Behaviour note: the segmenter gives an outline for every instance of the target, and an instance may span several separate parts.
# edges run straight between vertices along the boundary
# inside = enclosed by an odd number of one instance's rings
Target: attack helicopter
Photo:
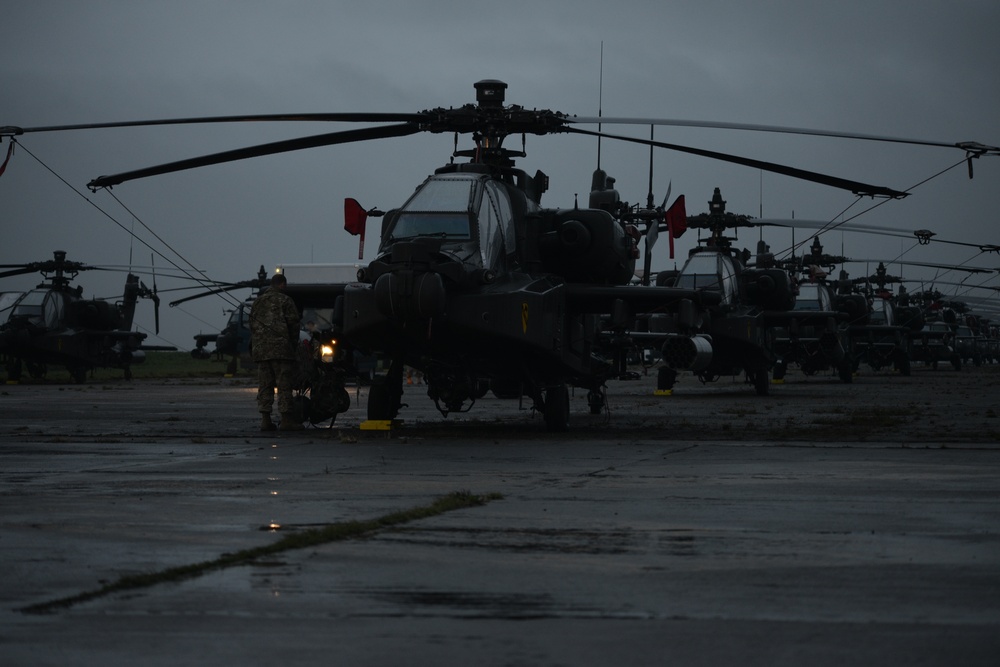
[[[807,377],[823,370],[835,369],[842,382],[849,383],[853,381],[854,368],[849,331],[844,322],[850,319],[853,311],[865,308],[865,304],[845,296],[838,298],[834,286],[827,278],[836,265],[844,263],[845,257],[826,255],[817,235],[807,255],[785,259],[778,263],[797,277],[795,305],[793,310],[812,313],[825,313],[825,323],[815,318],[811,324],[802,325],[794,319],[790,326],[777,329],[775,337],[775,351],[777,358],[773,373],[774,382],[783,381],[789,363],[796,363]]]
[[[686,217],[686,229],[707,229],[710,237],[690,251],[689,257],[679,272],[668,279],[673,286],[712,292],[720,296],[719,302],[700,312],[688,309],[677,314],[650,318],[650,330],[662,336],[661,358],[664,364],[659,370],[658,391],[671,392],[679,371],[690,371],[706,383],[743,373],[758,395],[768,395],[771,368],[779,359],[775,351],[775,338],[779,329],[798,331],[800,326],[827,327],[839,314],[829,311],[793,310],[795,303],[795,286],[788,272],[777,265],[766,244],[760,243],[754,265],[750,266],[750,251],[737,251],[731,243],[737,239],[726,235],[727,230],[748,226],[749,217],[728,212],[719,187],[715,189],[707,213]]]
[[[65,366],[75,382],[84,382],[89,371],[99,367],[123,369],[125,379],[131,379],[131,365],[144,362],[145,351],[175,348],[142,345],[147,334],[131,330],[138,298],[151,298],[156,308],[156,328],[158,333],[158,295],[131,273],[127,274],[122,301],[115,302],[99,299],[84,299],[82,286],[71,287],[70,283],[82,271],[99,268],[66,259],[66,251],[55,251],[53,260],[17,265],[0,265],[0,278],[40,272],[46,280],[27,292],[7,292],[0,296],[0,314],[4,315],[0,327],[0,355],[5,359],[8,382],[18,382],[25,368],[34,379],[44,377],[50,364]]]
[[[421,132],[454,133],[456,146],[449,163],[434,171],[402,206],[384,213],[377,256],[350,283],[289,283],[287,291],[302,309],[332,306],[339,346],[377,355],[388,363],[388,372],[373,385],[368,398],[368,420],[389,423],[402,409],[403,368],[408,365],[425,372],[429,395],[443,415],[470,409],[485,379],[497,396],[530,397],[551,430],[564,430],[569,422],[569,385],[587,389],[590,412],[601,411],[606,380],[619,374],[632,343],[628,330],[639,314],[672,313],[677,322],[699,319],[722,299],[719,292],[696,286],[631,286],[642,231],[619,214],[617,190],[598,168],[589,208],[546,208],[540,203],[549,177],[540,171],[532,175],[514,166],[514,159],[526,157],[524,136],[560,133],[623,141],[726,161],[847,190],[859,195],[900,198],[908,193],[744,157],[581,128],[586,124],[696,125],[843,137],[843,133],[669,120],[589,118],[504,104],[507,84],[493,79],[476,83],[477,103],[412,113],[336,113],[202,118],[30,128],[0,127],[0,136],[40,131],[212,122],[279,121],[321,121],[384,124],[275,142],[97,178],[88,185],[93,189],[115,186],[130,180],[293,150],[412,135]],[[969,158],[1000,154],[1000,148],[978,143],[912,142],[964,150]],[[522,150],[503,147],[505,138],[522,134]],[[472,135],[474,148],[458,150],[458,134]],[[348,219],[348,232],[362,233],[366,220]],[[857,138],[903,142],[907,140],[851,135]],[[341,354],[330,354],[333,365]]]
[[[961,358],[951,343],[957,323],[954,312],[938,313],[927,304],[915,303],[903,285],[905,279],[889,274],[884,262],[880,261],[873,275],[854,280],[856,284],[863,285],[872,305],[875,320],[863,328],[859,344],[863,346],[861,357],[876,371],[891,358],[893,365],[904,375],[910,375],[910,361],[920,361],[936,368],[939,361],[949,361],[957,371],[961,369]],[[963,265],[946,265],[896,260],[894,263],[973,273],[992,273],[993,269]],[[886,288],[890,284],[900,284],[896,295]]]
[[[884,263],[880,262],[874,275],[849,280],[845,271],[840,282],[842,293],[858,291],[867,297],[868,309],[863,313],[856,313],[848,323],[852,344],[852,353],[856,369],[864,362],[874,371],[891,366],[903,376],[911,376],[910,333],[921,329],[924,323],[920,309],[910,305],[904,289],[900,294],[901,299],[894,298],[887,285],[900,282],[900,277],[889,275]]]
[[[906,366],[898,347],[892,353],[890,342],[896,344],[896,334],[882,328],[877,338],[881,342],[874,344],[875,330],[869,327],[870,310],[863,296],[852,292],[852,284],[866,284],[874,303],[884,312],[887,307],[885,300],[887,283],[906,281],[888,274],[884,262],[876,260],[859,260],[825,254],[817,234],[808,254],[781,261],[782,266],[802,276],[807,282],[800,281],[797,286],[796,309],[822,309],[839,311],[838,324],[827,326],[822,335],[802,338],[781,330],[778,335],[777,346],[781,358],[775,368],[775,379],[782,378],[788,361],[797,361],[806,375],[835,365],[842,381],[851,382],[855,367],[853,334],[862,336],[858,343],[860,356],[880,368],[890,356],[898,369]],[[918,308],[911,304],[904,288],[900,287],[900,293],[891,297],[892,321],[905,327],[904,331],[909,337],[910,361],[922,360],[928,349],[926,343],[927,335],[917,336],[923,323]],[[847,281],[845,272],[839,281],[827,280],[836,265],[879,261],[879,267],[873,275],[855,282]],[[985,268],[912,261],[894,260],[898,264],[975,273],[993,272]],[[890,321],[890,316],[882,312],[875,317]],[[934,233],[923,230],[930,237]],[[876,353],[880,348],[884,353]]]
[[[945,322],[951,330],[953,345],[959,363],[970,363],[977,367],[997,360],[996,327],[986,314],[994,314],[996,310],[987,310],[995,305],[993,300],[969,295],[947,297],[937,290],[938,286],[954,286],[964,288],[966,292],[972,288],[999,290],[1000,288],[947,281],[934,281],[934,288],[923,290],[912,295],[914,300],[921,303],[928,323]]]
[[[936,370],[940,362],[950,362],[955,370],[962,370],[962,358],[956,346],[955,331],[948,323],[939,320],[926,322],[919,331],[910,331],[910,355],[911,361],[923,363]]]
[[[885,260],[824,256],[831,272],[834,264],[879,264],[873,275],[851,280],[843,268],[837,282],[827,281],[837,289],[832,301],[847,317],[847,327],[840,327],[849,338],[848,356],[852,357],[855,371],[862,361],[876,371],[890,364],[903,375],[909,375],[911,361],[923,361],[935,366],[942,360],[948,360],[959,369],[958,357],[947,343],[951,336],[944,328],[926,321],[938,317],[925,306],[913,304],[902,283],[917,282],[889,275]],[[813,256],[819,247],[819,235],[832,231],[861,233],[912,239],[921,247],[938,243],[975,248],[981,253],[1000,252],[998,245],[944,239],[928,229],[909,230],[873,225],[801,220],[754,219],[752,225],[808,229],[815,230],[812,254],[803,257],[800,263],[821,265]],[[944,273],[956,271],[972,274],[993,273],[993,268],[904,260],[896,258],[890,262],[904,266],[931,268]],[[886,286],[897,283],[901,285],[895,296]],[[971,287],[963,283],[953,283],[958,286]]]

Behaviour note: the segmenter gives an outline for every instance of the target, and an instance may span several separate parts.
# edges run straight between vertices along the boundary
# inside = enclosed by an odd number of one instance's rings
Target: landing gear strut
[[[403,374],[403,363],[395,360],[390,365],[388,372],[383,376],[377,376],[373,379],[369,395],[367,410],[367,419],[381,421],[394,419],[398,415],[401,405]]]
[[[566,384],[559,384],[546,388],[542,409],[547,429],[553,432],[561,432],[568,430],[570,408],[569,391]]]

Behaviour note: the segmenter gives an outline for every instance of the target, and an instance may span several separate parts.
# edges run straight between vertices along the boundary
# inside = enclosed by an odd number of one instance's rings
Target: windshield
[[[483,266],[497,269],[501,264],[504,256],[515,249],[515,240],[510,203],[506,193],[493,181],[488,181],[484,189],[477,218],[480,238],[480,252]]]
[[[48,290],[36,290],[27,293],[16,305],[13,311],[14,316],[39,317],[42,313],[42,305]]]
[[[686,263],[676,281],[676,286],[691,289],[698,289],[721,290],[721,279],[718,269],[718,263],[715,255],[693,255]]]
[[[828,311],[832,309],[827,292],[817,284],[813,283],[799,284],[799,293],[796,297],[794,309],[804,311]]]
[[[507,256],[514,252],[516,240],[513,211],[509,196],[500,183],[481,174],[448,174],[429,177],[394,216],[382,243],[383,250],[396,241],[424,238],[440,239],[443,243],[446,251],[462,261],[500,273],[505,271]]]
[[[818,287],[814,284],[803,284],[799,286],[799,293],[796,297],[794,309],[802,311],[819,311],[823,310],[819,295]]]
[[[468,214],[422,213],[405,213],[400,214],[391,232],[393,239],[400,239],[418,237],[430,237],[454,239],[470,239],[470,227]]]
[[[882,299],[875,299],[872,305],[871,320],[873,324],[887,324],[889,320],[888,318],[887,311],[889,307],[889,303]]]
[[[8,320],[12,309],[15,303],[24,293],[21,292],[5,292],[0,294],[0,324],[2,324]]]
[[[467,213],[470,209],[475,179],[467,176],[458,177],[438,177],[427,180],[406,203],[401,209],[406,212],[454,212]]]
[[[682,288],[716,291],[722,293],[722,304],[729,304],[735,301],[737,288],[734,268],[728,257],[724,257],[716,253],[694,254],[689,258],[682,269],[676,280],[675,285]]]
[[[420,237],[430,237],[455,240],[467,240],[472,238],[472,233],[469,213],[474,191],[475,180],[467,177],[453,178],[442,178],[438,177],[427,180],[401,209],[389,232],[391,240],[396,240]]]

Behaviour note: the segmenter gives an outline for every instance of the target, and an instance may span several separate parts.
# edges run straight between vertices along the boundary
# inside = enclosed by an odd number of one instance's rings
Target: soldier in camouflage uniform
[[[261,431],[272,431],[277,428],[271,420],[271,411],[274,401],[274,391],[277,386],[278,406],[281,417],[280,430],[300,430],[304,427],[295,415],[292,393],[292,373],[298,339],[300,317],[296,304],[284,291],[287,281],[284,275],[276,274],[271,279],[271,287],[256,298],[251,308],[250,319],[252,357],[258,368],[258,385],[257,404],[262,417]]]

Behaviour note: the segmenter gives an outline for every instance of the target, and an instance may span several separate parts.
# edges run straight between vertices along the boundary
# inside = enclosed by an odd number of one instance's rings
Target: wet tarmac
[[[610,414],[589,415],[584,395],[575,395],[570,433],[551,435],[525,405],[486,397],[468,413],[441,418],[420,387],[407,387],[403,426],[390,433],[360,430],[366,389],[357,390],[355,406],[331,426],[298,433],[258,433],[252,384],[245,380],[185,380],[0,386],[0,555],[5,577],[0,593],[0,654],[4,665],[264,664],[707,665],[996,665],[1000,641],[1000,366],[954,371],[916,369],[912,377],[864,373],[852,383],[793,375],[764,398],[729,378],[708,386],[684,377],[671,397],[653,397],[653,376],[609,385]],[[451,496],[479,501],[416,518],[401,514]]]

